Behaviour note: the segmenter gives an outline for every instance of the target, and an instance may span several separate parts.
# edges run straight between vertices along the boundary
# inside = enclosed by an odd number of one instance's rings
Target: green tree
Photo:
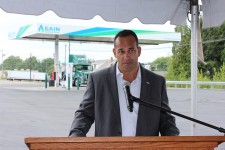
[[[202,72],[201,70],[198,70],[197,75],[197,80],[200,81],[210,81],[210,78],[203,73]],[[210,88],[210,85],[199,85],[200,88]]]
[[[225,80],[225,63],[223,63],[223,64],[217,72],[216,68],[214,68],[214,72],[213,81],[222,82],[224,82]],[[214,86],[218,88],[222,88],[225,86],[218,85],[220,86]]]
[[[51,74],[54,70],[54,59],[50,58],[46,58],[45,60],[44,58],[40,64],[40,70],[38,71],[42,72],[46,72],[48,75],[52,75]]]
[[[32,56],[32,57],[25,59],[25,61],[23,63],[24,69],[38,70],[40,65],[40,63],[35,56]]]
[[[202,78],[206,77],[210,79],[213,79],[214,74],[219,71],[220,68],[225,60],[225,23],[219,27],[200,30],[202,31],[201,35],[202,35],[203,46],[204,58],[207,65],[205,65],[200,62],[198,62],[198,68],[199,72],[203,75]],[[172,50],[173,54],[171,62],[172,67],[171,65],[170,70],[171,68],[175,77],[172,79],[183,80],[187,80],[190,78],[191,72],[191,64],[190,54],[191,55],[190,49],[191,51],[190,42],[191,32],[190,27],[186,26],[182,27],[176,27],[174,31],[182,33],[181,34],[181,42],[175,42],[174,41]],[[168,75],[170,75],[170,79],[172,74],[168,71]],[[202,26],[202,22],[200,19],[200,26]]]
[[[179,42],[174,42],[173,45],[172,51],[173,55],[172,57],[170,69],[174,70],[173,71],[173,75],[176,77],[173,77],[173,79],[178,80],[188,80],[190,77],[191,73],[190,64],[191,64],[190,55],[191,55],[190,50],[191,49],[190,44],[191,31],[189,27],[187,25],[183,27],[176,27],[175,30],[176,32],[180,32],[181,34],[181,41]],[[170,74],[170,78],[172,78],[171,76],[171,72]]]
[[[202,32],[203,47],[205,60],[207,63],[207,65],[205,66],[200,66],[199,68],[203,70],[203,72],[209,72],[209,74],[212,79],[215,73],[215,72],[219,71],[221,66],[222,66],[224,61],[225,61],[225,38],[224,40],[225,34],[225,24],[224,22],[221,26],[214,28],[203,29]]]
[[[225,80],[225,63],[223,63],[223,64],[218,71],[214,70],[215,72],[214,76],[213,77],[213,81],[215,81],[224,82]]]
[[[166,77],[166,81],[167,80],[173,81],[176,80],[175,77],[173,68],[172,63],[172,56],[170,57],[169,58],[167,62],[167,73],[165,77]]]
[[[22,59],[18,56],[9,56],[8,58],[4,60],[3,64],[4,68],[4,70],[8,70],[21,69],[23,68],[23,63]]]
[[[53,72],[54,68],[54,59],[50,58],[43,59],[42,61],[38,61],[36,57],[34,56],[31,57],[24,60],[24,61],[18,56],[11,56],[6,59],[5,59],[3,63],[5,71],[6,70],[11,70],[18,69],[16,70],[25,69],[38,70],[40,72],[47,72],[50,76],[52,72]]]
[[[158,58],[151,63],[150,63],[152,70],[165,71],[167,70],[167,65],[170,58],[171,57],[160,57]]]

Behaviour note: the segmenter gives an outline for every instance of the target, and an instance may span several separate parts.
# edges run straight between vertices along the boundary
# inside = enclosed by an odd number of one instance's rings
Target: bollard
[[[80,82],[80,78],[78,76],[77,81],[77,90],[79,90]]]
[[[45,88],[47,88],[47,83],[48,81],[47,76],[47,72],[45,75]]]
[[[68,74],[68,90],[70,90],[70,74]]]

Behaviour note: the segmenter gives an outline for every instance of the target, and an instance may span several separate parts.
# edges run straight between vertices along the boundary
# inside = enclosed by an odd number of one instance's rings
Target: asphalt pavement
[[[49,87],[45,88],[45,84],[41,82],[10,81],[0,80],[0,149],[5,150],[26,150],[28,149],[24,142],[24,138],[29,137],[67,137],[74,115],[75,110],[78,108],[86,88],[85,86],[78,88],[74,87],[69,90],[67,88],[57,87]],[[196,119],[206,122],[213,125],[225,128],[225,90],[203,89],[198,90],[198,97],[196,115]],[[190,89],[177,89],[168,89],[168,94],[170,105],[173,111],[189,116],[191,111],[190,93]],[[181,132],[181,136],[187,136],[191,135],[191,122],[176,116],[177,125]],[[204,126],[196,124],[195,135],[199,135],[201,136],[208,135],[212,136],[217,135],[223,136],[224,134]],[[94,124],[87,135],[92,137],[94,134]],[[218,150],[225,149],[225,145],[224,143],[219,146]]]

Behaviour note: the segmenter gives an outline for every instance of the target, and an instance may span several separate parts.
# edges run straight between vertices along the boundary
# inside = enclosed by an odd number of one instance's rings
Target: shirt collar
[[[118,76],[122,78],[123,80],[123,73],[120,72],[118,65],[118,63],[116,63],[116,76]],[[138,66],[138,70],[137,77],[135,78],[141,79],[141,74],[140,67],[140,63]]]

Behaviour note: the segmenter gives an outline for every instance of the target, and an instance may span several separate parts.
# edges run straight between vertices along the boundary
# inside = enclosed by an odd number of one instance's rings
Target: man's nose
[[[125,51],[124,57],[126,58],[130,58],[130,54],[131,55],[129,51]]]

